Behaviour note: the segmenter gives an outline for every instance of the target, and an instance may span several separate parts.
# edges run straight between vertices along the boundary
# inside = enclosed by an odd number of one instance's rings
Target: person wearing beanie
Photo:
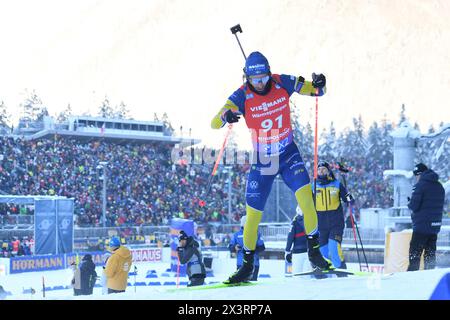
[[[189,280],[188,287],[203,285],[206,274],[206,270],[203,261],[202,255],[199,249],[199,244],[192,236],[188,236],[185,231],[181,230],[178,238],[179,242],[177,249],[177,252],[179,259],[180,264],[187,264],[187,273]]]
[[[132,264],[132,256],[130,250],[126,247],[121,245],[119,238],[114,236],[110,239],[109,246],[112,255],[108,258],[104,271],[107,279],[108,294],[115,293],[125,292],[127,286],[128,274]]]
[[[86,254],[82,259],[82,260],[78,267],[80,271],[80,275],[81,295],[91,295],[97,279],[97,274],[95,268],[96,267],[92,259],[92,254]]]
[[[81,273],[79,268],[78,267],[76,262],[75,261],[71,263],[71,267],[73,272],[73,276],[71,282],[71,287],[73,288],[74,292],[74,296],[78,296],[82,294],[81,289]]]
[[[422,163],[418,163],[413,169],[413,173],[416,179],[416,183],[412,189],[412,194],[409,199],[408,207],[411,211],[412,228],[413,230],[409,251],[409,263],[407,271],[414,271],[419,270],[421,256],[424,255],[424,269],[434,269],[436,265],[436,248],[437,236],[441,228],[443,211],[445,199],[445,192],[444,188],[440,182],[438,174]]]
[[[294,135],[290,115],[291,111],[289,101],[291,95],[295,93],[310,96],[322,96],[326,90],[326,77],[322,74],[312,74],[312,81],[307,81],[303,76],[272,74],[268,59],[260,52],[254,51],[246,59],[244,70],[246,82],[230,96],[225,104],[211,121],[211,127],[218,130],[228,124],[237,123],[242,115],[251,132],[254,154],[246,188],[246,211],[247,221],[244,229],[243,242],[244,257],[242,266],[224,282],[228,284],[237,283],[248,280],[252,276],[259,224],[275,177],[280,174],[287,185],[295,195],[297,203],[303,211],[308,242],[308,256],[314,267],[321,269],[328,269],[332,266],[321,254],[319,248],[317,217],[310,185],[310,178],[294,139]]]
[[[240,230],[234,233],[232,238],[228,247],[231,253],[236,253],[236,263],[237,269],[241,268],[243,263],[244,252],[243,248],[244,248],[243,242],[244,234],[244,229],[246,221],[246,216],[243,216],[240,221]],[[259,253],[265,250],[265,245],[260,233],[258,231],[257,243],[256,243],[254,259],[254,267],[252,275],[249,281],[257,281],[260,265]]]
[[[306,235],[304,227],[303,213],[298,205],[296,209],[296,214],[293,219],[291,223],[291,228],[288,234],[286,246],[285,251],[285,259],[287,263],[292,263],[292,274],[304,272],[312,270],[311,265],[308,258],[307,251],[307,244]]]
[[[328,162],[324,161],[319,161],[317,171],[316,188],[312,184],[312,190],[316,190],[316,208],[318,217],[318,221],[320,250],[322,254],[325,258],[330,259],[335,268],[339,268],[346,269],[345,261],[341,246],[345,224],[345,216],[341,201],[348,204],[352,204],[355,202],[352,196],[341,182],[336,179]]]

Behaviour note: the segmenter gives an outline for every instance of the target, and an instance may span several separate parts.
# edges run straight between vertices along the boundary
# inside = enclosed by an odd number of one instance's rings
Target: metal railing
[[[34,215],[0,215],[0,229],[10,229],[12,228],[21,229],[33,227],[34,229]]]

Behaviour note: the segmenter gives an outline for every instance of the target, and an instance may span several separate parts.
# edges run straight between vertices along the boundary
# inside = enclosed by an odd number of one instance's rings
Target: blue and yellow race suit
[[[245,119],[247,126],[251,131],[253,145],[257,155],[257,160],[251,167],[248,177],[246,189],[246,211],[247,219],[244,230],[244,243],[245,249],[254,250],[256,246],[258,226],[261,220],[263,211],[275,177],[279,174],[287,185],[295,194],[298,203],[304,214],[306,234],[311,235],[317,233],[317,216],[314,206],[310,184],[310,179],[296,144],[293,140],[293,134],[290,115],[289,97],[295,92],[304,95],[315,96],[317,89],[313,87],[311,82],[307,81],[300,77],[272,74],[270,81],[270,88],[266,94],[262,95],[250,89],[249,85],[245,83],[229,97],[226,103],[212,120],[211,127],[217,130],[225,125],[224,114],[229,110],[241,113]],[[318,90],[317,95],[322,96],[325,92],[325,88]]]

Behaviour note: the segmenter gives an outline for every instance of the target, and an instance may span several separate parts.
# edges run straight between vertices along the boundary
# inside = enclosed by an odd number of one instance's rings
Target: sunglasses
[[[257,85],[261,83],[265,85],[269,80],[269,75],[265,76],[261,78],[259,78],[249,77],[249,80],[252,85]]]

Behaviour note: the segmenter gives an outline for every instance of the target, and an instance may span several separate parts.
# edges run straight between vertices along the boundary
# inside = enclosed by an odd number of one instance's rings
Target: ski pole
[[[360,267],[360,271],[362,271],[361,262],[359,253],[357,239],[356,234],[357,232],[359,240],[361,244],[361,248],[365,261],[367,269],[369,269],[367,260],[363,246],[362,240],[359,231],[357,224],[353,217],[351,204],[349,202],[349,214],[352,225],[356,247],[357,252],[358,256],[358,260]],[[348,192],[347,185],[345,174],[349,172],[350,171],[346,168],[340,163],[338,163],[338,168],[343,174],[342,173],[344,185]],[[355,231],[356,228],[356,232]]]
[[[362,241],[359,231],[358,224],[357,226],[356,220],[354,223],[356,230],[361,246],[361,251],[362,251],[365,262],[367,269],[367,271],[369,271],[369,267],[368,262],[366,257],[365,252]],[[351,213],[352,211],[352,206],[353,205],[349,204],[350,210]],[[352,221],[354,220],[352,214]]]
[[[217,170],[219,164],[223,154],[224,149],[227,143],[227,141],[232,129],[232,124],[229,124],[228,127],[223,143],[217,158],[211,174],[208,180],[206,191],[203,197],[204,199],[208,195],[211,188],[212,182]],[[201,204],[205,204],[205,200],[200,200],[199,202],[200,206]]]
[[[215,165],[211,174],[208,180],[206,191],[203,197],[204,198],[208,195],[212,184],[213,178],[216,172],[218,165],[220,161],[226,144],[228,139],[229,134],[231,133],[232,126],[231,122],[228,126],[228,130],[226,134],[225,138],[215,163]],[[235,35],[236,38],[242,53],[244,57],[246,60],[246,56],[243,49],[241,44],[237,35],[237,31],[238,32],[242,33],[242,29],[239,23],[236,25],[230,28],[231,32]],[[199,200],[199,204],[201,207],[205,205],[207,203],[203,200]]]
[[[180,261],[178,256],[177,261],[177,288],[179,288],[179,284],[180,268]]]
[[[237,32],[243,33],[242,32],[242,30],[240,24],[238,24],[230,28],[231,31],[235,36],[240,48],[242,53],[244,57],[245,60],[246,58],[246,56],[239,40],[238,35],[237,37]]]
[[[45,298],[45,284],[44,275],[42,278],[42,283],[43,289],[42,290],[43,294],[43,298]]]
[[[349,212],[350,220],[352,225],[352,229],[354,237],[357,254],[360,271],[362,271],[362,268],[360,255],[358,245],[357,236],[356,238],[355,224],[352,213],[351,207],[349,205]],[[345,175],[345,173],[349,171],[348,170],[342,167],[339,162],[339,170],[344,173],[343,174],[344,187],[347,189],[347,185]]]
[[[137,268],[138,267],[134,266],[134,291],[136,294],[136,280]]]
[[[316,184],[317,186],[316,180],[317,182],[318,168],[317,169],[318,161],[318,98],[319,90],[317,87],[316,91],[315,112],[315,127],[314,148],[314,169],[313,173],[314,187],[314,197],[313,195],[314,206],[316,206],[316,195],[317,189]]]
[[[352,226],[352,228],[354,236],[356,248],[358,259],[358,260],[360,271],[362,271],[362,267],[361,263],[360,254],[359,252],[357,239],[355,229],[355,224],[351,210],[351,206],[349,206],[349,214]]]

